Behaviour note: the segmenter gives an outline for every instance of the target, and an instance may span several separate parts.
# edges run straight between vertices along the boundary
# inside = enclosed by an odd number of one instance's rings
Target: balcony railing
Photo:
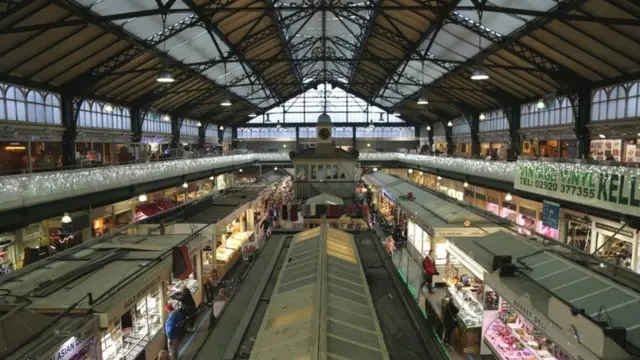
[[[288,153],[254,153],[225,156],[179,159],[114,166],[24,174],[0,177],[0,209],[4,210],[51,201],[127,186],[145,183],[193,173],[256,162],[290,162]],[[359,162],[374,167],[377,163],[398,162],[415,168],[444,170],[465,175],[512,183],[516,178],[517,162],[494,161],[490,160],[400,153],[386,153],[368,152],[359,154]],[[591,163],[574,163],[565,161],[565,170],[578,169],[584,166],[594,167]],[[605,165],[600,169],[606,172],[612,169],[611,163],[604,162],[597,165]],[[541,160],[520,160],[529,163]],[[614,165],[621,166],[621,162]]]
[[[73,170],[53,172],[35,173],[0,177],[0,209],[5,210],[20,207],[103,191],[125,186],[135,185],[198,172],[252,163],[256,161],[281,161],[288,160],[288,155],[279,153],[252,154],[210,157],[191,159],[182,159],[167,161]]]

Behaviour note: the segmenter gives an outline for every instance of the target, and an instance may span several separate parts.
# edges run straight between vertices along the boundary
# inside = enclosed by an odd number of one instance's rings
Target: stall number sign
[[[515,183],[515,188],[533,193],[588,205],[598,208],[602,208],[623,213],[637,213],[640,208],[640,170],[635,168],[628,168],[605,166],[595,166],[576,164],[567,164],[518,161]]]
[[[141,299],[148,294],[157,289],[161,281],[161,277],[157,277],[154,281],[142,288],[138,290],[135,294],[125,301],[124,306],[126,310],[134,306]]]
[[[512,303],[513,307],[519,312],[532,322],[532,323],[543,331],[547,331],[547,326],[543,320],[538,317],[535,313],[528,308],[528,306],[517,300],[514,300]]]
[[[61,346],[55,354],[51,358],[51,360],[65,360],[69,359],[74,355],[81,349],[93,338],[91,328],[82,333],[77,336],[71,338]]]

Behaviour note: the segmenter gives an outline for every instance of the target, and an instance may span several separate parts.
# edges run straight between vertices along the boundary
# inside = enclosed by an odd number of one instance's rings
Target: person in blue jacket
[[[182,333],[182,328],[183,316],[181,312],[177,310],[169,303],[164,309],[170,313],[165,323],[165,331],[168,341],[168,347],[171,359],[177,359],[178,355],[179,343]]]

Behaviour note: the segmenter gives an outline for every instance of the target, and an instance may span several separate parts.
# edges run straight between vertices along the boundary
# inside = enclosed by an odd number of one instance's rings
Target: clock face
[[[324,140],[328,140],[331,136],[331,130],[328,128],[322,128],[318,131],[318,135],[320,139]]]

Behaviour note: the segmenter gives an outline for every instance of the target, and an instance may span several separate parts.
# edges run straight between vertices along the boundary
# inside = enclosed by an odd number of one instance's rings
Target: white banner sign
[[[640,177],[640,168],[632,168],[608,166],[522,161],[518,161],[515,183],[516,189],[577,203],[610,210],[626,214],[640,214],[640,192],[638,181]]]

